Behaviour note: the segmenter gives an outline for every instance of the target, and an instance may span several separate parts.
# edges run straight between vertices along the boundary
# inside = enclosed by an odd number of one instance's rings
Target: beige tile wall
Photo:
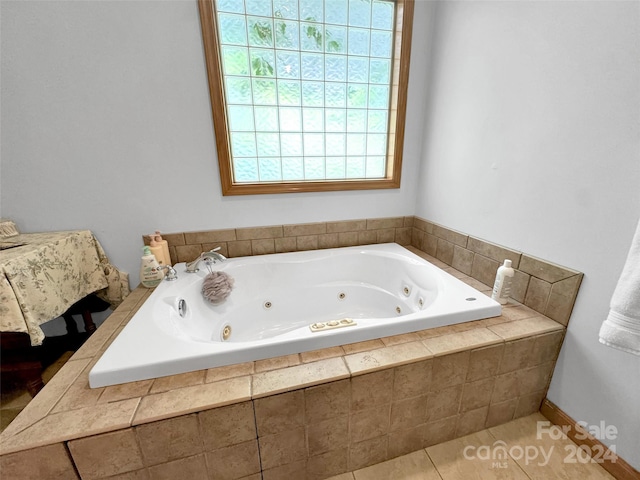
[[[223,255],[233,257],[392,242],[405,246],[412,245],[457,270],[474,278],[486,286],[492,287],[497,269],[504,259],[511,259],[516,272],[512,290],[512,298],[567,326],[583,276],[580,272],[532,257],[524,253],[461,233],[417,217],[407,216],[343,221],[217,230],[163,234],[168,243],[173,263],[191,261],[204,251],[219,247]]]
[[[287,389],[282,393],[235,404],[138,425],[117,431],[69,441],[70,459],[62,444],[44,448],[57,449],[54,469],[61,472],[61,478],[76,478],[71,459],[82,479],[132,478],[141,479],[188,478],[253,479],[297,478],[315,480],[354,470],[509,421],[537,411],[546,391],[564,333],[563,329],[521,338],[522,332],[503,328],[494,339],[475,334],[473,339],[461,340],[460,344],[484,346],[438,355],[438,351],[449,352],[456,333],[423,339],[435,355],[427,359],[390,368],[381,365],[343,379],[305,388]],[[17,458],[2,465],[30,471],[37,467]],[[277,370],[266,370],[274,373],[273,381],[288,383]],[[397,344],[398,349],[407,349],[413,341]]]
[[[505,259],[510,259],[517,272],[512,287],[512,298],[566,326],[569,320],[583,276],[580,272],[532,257],[524,253],[461,233],[416,217],[413,223],[411,244],[448,265],[476,279],[486,286],[492,287],[497,269]]]
[[[52,478],[63,480],[75,480],[79,479],[71,459],[65,447],[64,443],[56,443],[51,445],[10,454],[0,458],[0,477],[8,479],[29,479]]]
[[[250,401],[141,425],[127,429],[70,441],[68,445],[75,464],[82,479],[129,478],[174,479],[179,478],[215,478],[234,479],[260,477],[260,463],[253,405]]]
[[[379,243],[397,242],[401,245],[410,245],[412,235],[413,217],[392,217],[373,219],[260,227],[163,234],[163,238],[168,241],[173,263],[191,261],[202,252],[219,246],[223,255],[231,257],[278,253]],[[149,239],[144,236],[143,240],[148,244]]]

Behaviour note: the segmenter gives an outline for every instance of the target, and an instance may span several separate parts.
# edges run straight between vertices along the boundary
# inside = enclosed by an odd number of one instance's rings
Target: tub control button
[[[347,318],[339,320],[332,320],[328,322],[324,323],[319,322],[317,323],[310,324],[309,327],[312,332],[317,332],[332,329],[353,326],[357,325],[353,319]]]

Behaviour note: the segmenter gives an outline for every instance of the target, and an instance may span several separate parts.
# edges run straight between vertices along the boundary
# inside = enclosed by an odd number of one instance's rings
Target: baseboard
[[[540,408],[540,413],[546,417],[550,422],[561,427],[565,427],[567,436],[577,445],[586,447],[587,452],[593,452],[597,453],[598,461],[602,467],[618,480],[636,480],[640,479],[640,473],[630,465],[623,459],[610,450],[601,441],[590,434],[568,415],[549,400],[545,398]]]

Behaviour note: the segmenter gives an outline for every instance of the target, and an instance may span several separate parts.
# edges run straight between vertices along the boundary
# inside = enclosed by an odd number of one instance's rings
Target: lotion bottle
[[[159,231],[155,231],[155,240],[159,245],[162,249],[165,264],[167,265],[171,265],[171,259],[168,244],[168,242],[162,238]]]
[[[503,265],[498,268],[492,293],[492,298],[503,305],[507,303],[510,294],[512,282],[516,271],[511,267],[512,261],[508,259],[504,260]]]
[[[159,265],[167,265],[161,244],[156,240],[157,235],[149,235],[150,241],[150,250],[153,255],[156,259]]]
[[[142,285],[148,288],[153,288],[160,284],[164,277],[164,272],[159,268],[160,266],[155,257],[151,252],[150,247],[144,245],[143,250],[143,255],[141,259],[140,282],[141,280]]]

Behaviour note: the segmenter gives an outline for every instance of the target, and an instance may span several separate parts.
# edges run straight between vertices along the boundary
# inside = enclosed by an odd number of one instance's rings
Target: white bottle
[[[148,246],[144,246],[143,249],[143,255],[141,259],[140,280],[143,286],[150,288],[156,287],[164,279],[164,272],[158,267],[160,267],[155,257]]]
[[[506,304],[510,295],[512,281],[516,271],[511,267],[512,261],[506,258],[503,265],[498,268],[492,294],[492,299],[496,300],[502,305]]]

